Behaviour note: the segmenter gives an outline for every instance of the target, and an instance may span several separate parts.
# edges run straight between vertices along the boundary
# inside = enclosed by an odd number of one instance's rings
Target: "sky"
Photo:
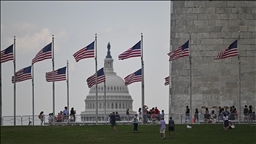
[[[86,79],[95,73],[95,62],[93,58],[82,60],[76,63],[73,55],[75,52],[91,43],[97,33],[97,42],[98,68],[104,67],[104,59],[107,53],[107,45],[109,41],[111,45],[111,54],[114,60],[114,71],[122,78],[136,71],[141,68],[140,57],[132,58],[122,61],[118,59],[118,55],[130,48],[141,39],[141,33],[143,33],[143,44],[145,91],[145,104],[151,108],[157,106],[160,110],[164,110],[167,115],[169,106],[168,86],[164,86],[165,79],[169,74],[169,63],[167,54],[170,48],[170,2],[127,2],[87,2],[83,1],[75,2],[68,1],[64,2],[52,2],[48,1],[32,2],[13,2],[1,1],[1,51],[12,44],[16,35],[16,71],[21,69],[30,65],[32,60],[41,49],[52,41],[52,35],[54,35],[54,49],[55,69],[65,67],[68,59],[69,63],[70,107],[74,107],[78,114],[85,110],[85,105],[84,101],[89,92]],[[35,64],[34,69],[35,99],[35,115],[43,111],[47,114],[53,111],[52,83],[46,82],[45,75],[46,72],[52,71],[52,60],[48,59]],[[13,116],[14,112],[14,89],[11,81],[14,71],[12,60],[2,64],[2,100],[3,116]],[[31,80],[16,83],[16,115],[32,115],[32,84]],[[55,82],[55,113],[62,111],[67,104],[67,90],[66,81]],[[129,92],[133,100],[133,110],[136,111],[141,107],[141,81],[128,86]]]

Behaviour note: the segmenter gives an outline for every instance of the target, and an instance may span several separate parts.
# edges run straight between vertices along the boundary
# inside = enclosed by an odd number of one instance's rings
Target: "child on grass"
[[[138,130],[138,121],[139,123],[138,115],[136,113],[135,116],[133,119],[133,126],[134,124],[133,133],[137,132],[136,133],[139,131]]]

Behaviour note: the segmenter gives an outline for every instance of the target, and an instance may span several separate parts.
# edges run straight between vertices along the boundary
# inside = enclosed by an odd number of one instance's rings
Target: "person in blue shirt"
[[[69,112],[67,106],[65,106],[62,114],[64,115],[62,117],[64,122],[68,122],[69,118]]]

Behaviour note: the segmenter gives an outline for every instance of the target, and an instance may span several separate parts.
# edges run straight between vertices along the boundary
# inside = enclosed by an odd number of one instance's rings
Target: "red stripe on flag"
[[[51,59],[52,57],[52,52],[50,51],[42,53],[44,52],[41,50],[40,50],[32,61],[32,64],[34,64],[34,63],[42,61],[46,59]]]
[[[122,60],[134,57],[140,57],[141,55],[141,49],[134,49],[133,51],[131,47],[130,49],[129,49],[118,56],[119,60]]]
[[[125,85],[127,85],[137,82],[141,82],[142,80],[142,75],[136,75],[133,73],[129,75],[124,78],[125,82]]]
[[[15,73],[15,81],[18,82],[24,81],[27,80],[32,79],[31,73],[25,73],[24,75],[23,70],[22,68],[20,71],[19,69],[19,71]],[[14,83],[14,76],[12,76],[12,83]]]
[[[88,49],[85,47],[83,48],[78,51],[73,55],[76,61],[77,62],[83,59],[88,58],[93,58],[94,56],[94,49],[90,50],[86,50]]]
[[[169,85],[169,76],[165,78],[165,84],[164,82],[165,87],[167,85]]]
[[[66,74],[58,74],[58,70],[55,70],[54,73],[54,81],[65,81],[66,79]],[[52,72],[47,72],[46,75],[46,81],[49,82],[53,82],[53,76]]]
[[[170,56],[169,61],[172,61],[182,57],[189,56],[189,51],[190,50],[186,49],[183,51],[182,52],[182,47],[179,47],[179,48],[167,54]]]

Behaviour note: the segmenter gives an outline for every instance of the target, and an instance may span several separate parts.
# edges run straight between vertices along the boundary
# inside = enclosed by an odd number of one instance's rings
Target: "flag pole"
[[[69,68],[68,59],[67,61],[67,68],[66,66],[67,72],[67,78],[66,82],[67,84],[67,106],[69,110]]]
[[[239,104],[239,123],[241,123],[241,63],[240,59],[239,50],[238,44],[237,43],[238,55],[238,60],[239,72],[239,76],[238,81],[239,79],[238,83],[239,87],[238,90]],[[238,40],[240,40],[240,31],[238,31]]]
[[[172,95],[171,91],[172,87],[171,78],[172,65],[172,61],[169,61],[169,91],[168,89],[169,93],[168,95],[169,97],[169,118],[171,115],[172,110],[171,112],[172,103]],[[172,11],[172,1],[170,1],[170,53],[172,51],[172,47],[171,36],[171,27],[172,23],[171,19]]]
[[[14,67],[14,126],[16,126],[16,51],[15,53],[16,49],[16,38],[14,35],[14,40],[13,53],[14,61],[13,59]]]
[[[32,64],[32,119],[33,123],[32,123],[34,126],[34,64]]]
[[[191,46],[189,46],[189,57],[190,71],[190,82],[189,86],[190,90],[190,121],[192,125],[192,61],[191,50]],[[190,32],[190,36],[189,43],[191,43],[191,30]]]
[[[94,42],[95,48],[95,71],[96,71],[95,75],[96,79],[95,77],[96,89],[96,124],[98,124],[98,87],[97,80],[98,82],[97,77],[98,79],[97,72],[97,34],[95,34],[95,44]]]
[[[54,35],[52,35],[52,69],[53,83],[52,81],[53,87],[53,115],[55,118],[55,81],[54,66]]]
[[[143,53],[143,33],[141,33],[141,65],[142,69],[141,67],[142,72],[141,70],[142,74],[142,108],[141,106],[142,112],[143,120],[145,123],[144,116],[144,68]]]
[[[104,87],[104,122],[106,119],[106,78],[105,76]],[[105,71],[106,63],[104,60],[104,77],[105,75]],[[107,46],[108,50],[110,49],[110,44],[109,42]]]
[[[106,78],[105,76],[104,86],[104,121],[106,117]],[[105,75],[105,71],[104,74]]]
[[[2,64],[0,61],[0,126],[2,126]],[[1,47],[0,50],[1,52]]]

